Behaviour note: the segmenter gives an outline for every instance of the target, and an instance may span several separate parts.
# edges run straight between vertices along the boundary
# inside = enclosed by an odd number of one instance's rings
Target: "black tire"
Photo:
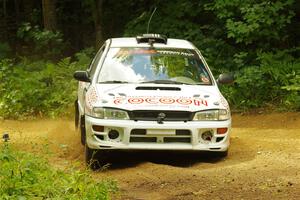
[[[97,170],[101,168],[101,165],[98,158],[98,151],[100,150],[95,150],[88,147],[86,143],[85,145],[85,158],[86,164],[89,168],[93,170]]]
[[[85,148],[85,158],[86,164],[90,169],[94,170],[98,170],[104,166],[107,165],[109,166],[108,159],[109,151],[105,150],[101,150],[97,149],[97,150],[89,148],[86,143]]]
[[[85,117],[83,116],[81,116],[79,122],[80,127],[79,128],[81,140],[81,144],[84,145],[85,145],[86,141],[86,134],[85,121]]]
[[[79,112],[78,105],[78,101],[77,99],[74,103],[75,113],[74,119],[75,125],[75,129],[77,130],[79,126],[79,122],[80,124],[79,119]]]
[[[93,170],[97,170],[99,169],[106,164],[107,164],[108,152],[105,150],[101,150],[97,149],[97,150],[89,148],[87,144],[86,143],[86,134],[85,123],[85,119],[83,115],[81,118],[80,116],[80,126],[81,142],[85,147],[85,158],[86,164],[89,168]]]

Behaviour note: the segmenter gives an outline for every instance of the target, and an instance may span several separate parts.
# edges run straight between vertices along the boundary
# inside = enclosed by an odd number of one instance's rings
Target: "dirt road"
[[[120,194],[113,198],[134,200],[151,199],[175,200],[182,199],[273,199],[300,199],[300,113],[278,113],[274,114],[249,115],[243,116],[237,114],[233,116],[233,128],[229,156],[225,159],[212,158],[207,154],[195,154],[160,152],[118,153],[112,155],[111,166],[100,172],[91,172],[95,178],[104,179],[111,178],[118,182],[120,189]],[[34,151],[50,152],[50,162],[56,167],[67,168],[79,163],[80,167],[84,167],[83,156],[83,149],[79,143],[79,137],[73,129],[73,121],[63,120],[37,120],[24,122],[8,121],[0,121],[0,133],[6,131],[10,133],[12,143],[18,144],[19,148]],[[44,145],[42,149],[37,147]]]

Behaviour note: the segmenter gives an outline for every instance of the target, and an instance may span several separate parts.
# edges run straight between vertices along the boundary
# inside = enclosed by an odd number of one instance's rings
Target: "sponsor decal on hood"
[[[101,86],[99,85],[95,88],[90,88],[93,92],[88,92],[91,97],[87,97],[88,101],[86,102],[91,105],[102,107],[112,107],[127,110],[170,110],[193,111],[197,111],[211,109],[217,109],[224,106],[223,98],[221,102],[219,91],[212,92],[211,89],[205,90],[197,89],[196,91],[197,86],[175,86],[180,87],[180,91],[150,90],[136,90],[136,85],[107,85],[102,84]],[[215,102],[219,102],[221,103],[216,104]]]
[[[184,106],[188,106],[192,105],[197,106],[208,106],[208,104],[207,100],[193,98],[187,97],[181,97],[161,96],[129,96],[127,97],[115,97],[113,101],[114,105],[131,104],[136,105],[140,104],[147,105],[159,105],[157,106],[164,105],[169,105]]]

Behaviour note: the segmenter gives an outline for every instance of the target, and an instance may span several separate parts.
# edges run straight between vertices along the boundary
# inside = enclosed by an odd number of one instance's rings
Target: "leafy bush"
[[[60,56],[65,48],[66,46],[64,41],[63,40],[63,35],[59,32],[54,32],[47,30],[42,30],[37,26],[33,26],[29,23],[23,23],[20,27],[17,32],[17,37],[22,40],[25,45],[23,46],[27,47],[20,52],[26,56],[30,56],[34,55],[45,59],[50,59],[48,58],[54,59]]]
[[[42,60],[33,62],[25,59],[16,64],[11,60],[4,60],[0,61],[0,77],[2,81],[0,83],[0,116],[8,118],[19,118],[38,115],[43,116],[48,116],[53,117],[62,114],[68,114],[68,111],[76,97],[77,82],[73,78],[74,71],[87,67],[91,59],[84,53],[77,53],[73,62],[69,57],[61,60],[57,63]]]
[[[95,181],[87,171],[83,171],[72,169],[65,171],[53,169],[45,159],[29,153],[13,150],[10,146],[6,144],[0,146],[0,164],[1,168],[0,173],[0,199],[6,200],[11,199],[80,199],[110,199],[110,194],[116,192],[117,188],[115,183],[111,181]]]
[[[241,1],[231,1],[217,0],[212,3],[206,4],[206,9],[211,11],[215,13],[218,18],[224,22],[226,28],[227,38],[233,38],[237,43],[241,43],[250,44],[256,42],[263,48],[268,47],[268,42],[275,41],[285,40],[286,31],[286,26],[291,23],[291,19],[295,16],[295,12],[291,9],[295,2],[292,0],[261,1],[245,0],[241,5]],[[263,43],[263,40],[268,41]]]
[[[240,71],[241,72],[236,73],[236,76],[235,85],[233,89],[232,87],[228,98],[233,106],[240,107],[252,108],[259,107],[263,106],[262,103],[273,98],[268,95],[266,95],[265,91],[269,91],[269,89],[271,82],[270,80],[266,79],[265,75],[261,69],[258,67],[254,66],[252,67],[245,68]]]
[[[3,59],[7,58],[11,53],[11,49],[8,43],[7,42],[1,43],[0,41],[0,60]]]
[[[244,110],[255,108],[264,107],[268,105],[276,106],[279,110],[300,110],[300,105],[299,86],[300,62],[299,57],[300,53],[300,49],[298,41],[295,37],[296,33],[299,29],[294,25],[297,20],[296,13],[300,12],[297,2],[293,0],[259,1],[246,0],[242,2],[237,0],[227,1],[222,0],[208,1],[185,1],[175,0],[171,2],[157,0],[152,8],[145,9],[141,15],[130,21],[127,25],[125,31],[125,36],[133,36],[146,32],[147,24],[152,12],[153,7],[157,7],[157,11],[153,16],[150,27],[150,32],[162,33],[170,37],[187,39],[197,46],[201,51],[209,65],[215,75],[225,72],[235,72],[236,76],[235,86],[231,87],[225,86],[220,86],[221,89],[233,108]]]
[[[236,78],[234,87],[220,87],[225,94],[233,107],[244,110],[246,109],[263,107],[267,104],[275,105],[278,109],[293,110],[300,110],[300,80],[299,76],[300,70],[300,61],[294,59],[284,52],[281,51],[276,53],[261,53],[258,57],[260,64],[259,66],[255,66],[245,67],[235,73]]]

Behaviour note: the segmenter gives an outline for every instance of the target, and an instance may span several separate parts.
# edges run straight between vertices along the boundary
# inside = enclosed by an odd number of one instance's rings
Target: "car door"
[[[100,61],[106,46],[105,43],[99,50],[92,61],[91,62],[87,70],[88,73],[90,78],[91,82],[85,82],[79,81],[78,90],[78,106],[80,114],[82,115],[84,114],[85,96],[86,93],[91,84],[94,77],[95,73]]]

